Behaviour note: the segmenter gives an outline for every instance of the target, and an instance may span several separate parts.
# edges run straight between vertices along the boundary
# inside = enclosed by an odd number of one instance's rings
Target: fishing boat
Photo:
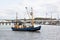
[[[31,13],[30,11],[31,15],[31,19],[32,17],[31,21],[31,25],[29,26],[24,25],[24,23],[20,22],[22,21],[17,22],[17,12],[16,15],[16,22],[14,23],[14,27],[12,27],[10,28],[14,31],[36,31],[41,29],[41,26],[40,25],[35,27],[34,24],[33,12],[32,10],[33,10],[31,7]],[[27,10],[27,7],[26,8]]]

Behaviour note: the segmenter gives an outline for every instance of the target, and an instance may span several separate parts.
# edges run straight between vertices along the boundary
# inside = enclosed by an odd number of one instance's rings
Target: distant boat
[[[36,31],[41,29],[41,26],[38,26],[34,27],[34,21],[33,17],[33,13],[31,10],[30,14],[31,12],[32,21],[31,19],[32,23],[31,21],[31,26],[28,26],[28,27],[21,22],[17,22],[17,12],[16,15],[16,23],[14,23],[14,27],[12,27],[10,28],[14,31]],[[32,10],[32,8],[30,9]],[[27,7],[26,8],[27,10]]]

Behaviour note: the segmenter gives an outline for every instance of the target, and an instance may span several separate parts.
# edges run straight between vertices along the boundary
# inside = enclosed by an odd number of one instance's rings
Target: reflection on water
[[[59,34],[60,32],[59,32],[60,29],[59,28],[60,28],[60,26],[52,26],[52,25],[42,25],[42,27],[41,30],[37,31],[36,32],[34,31],[34,32],[29,32],[29,31],[27,32],[27,31],[13,31],[11,30],[11,26],[8,25],[7,26],[4,25],[3,27],[2,25],[0,26],[0,40],[59,40],[60,34]],[[59,35],[59,36],[58,36]]]

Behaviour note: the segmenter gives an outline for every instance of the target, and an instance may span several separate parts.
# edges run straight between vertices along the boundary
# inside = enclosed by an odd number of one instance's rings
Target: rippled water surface
[[[60,40],[60,26],[50,25],[42,25],[41,30],[34,32],[21,31],[13,31],[11,30],[11,26],[7,25],[2,26],[4,25],[0,25],[0,40]]]

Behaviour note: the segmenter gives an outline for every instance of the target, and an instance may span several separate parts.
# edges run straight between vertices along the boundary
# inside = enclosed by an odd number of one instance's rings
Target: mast
[[[58,22],[59,20],[59,14],[57,14]]]
[[[34,27],[34,21],[33,12],[33,8],[31,6],[31,11],[30,15],[32,16],[32,27]]]
[[[52,20],[53,20],[52,17],[52,11],[51,13],[51,25],[53,21]]]
[[[47,12],[46,14],[46,19],[47,17]]]
[[[18,28],[17,17],[18,19],[17,15],[17,11],[16,13],[16,21],[15,28]]]
[[[34,26],[34,21],[33,12],[33,8],[31,6],[31,11],[29,15],[27,8],[28,7],[25,7],[27,11],[27,13],[29,17],[29,19],[31,14],[32,22],[31,20],[32,26],[33,28]]]
[[[17,17],[18,19],[17,15],[17,11],[16,14],[16,23],[17,21]]]

